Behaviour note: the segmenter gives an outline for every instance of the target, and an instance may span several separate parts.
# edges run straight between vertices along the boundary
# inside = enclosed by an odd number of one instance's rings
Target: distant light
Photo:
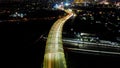
[[[110,3],[106,1],[102,1],[102,2],[99,3],[102,4],[108,5]]]
[[[73,28],[69,29],[72,31],[73,31]]]
[[[74,14],[73,16],[76,17],[78,15]]]
[[[63,4],[66,6],[67,6],[71,5],[68,3]]]
[[[72,12],[72,9],[68,9],[68,11]]]
[[[116,6],[120,6],[120,2],[119,1],[116,5]]]
[[[19,17],[23,18],[26,14],[15,12],[15,13],[10,15],[10,17]]]
[[[18,13],[19,12],[15,12],[16,16]]]
[[[55,4],[54,8],[58,8],[59,7],[58,4]]]
[[[103,3],[107,5],[110,3],[108,2]]]

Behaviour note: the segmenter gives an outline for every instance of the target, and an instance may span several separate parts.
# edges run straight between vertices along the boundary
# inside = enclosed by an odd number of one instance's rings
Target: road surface
[[[64,23],[71,17],[73,16],[73,13],[69,11],[65,10],[66,14],[67,13],[69,14],[65,16],[64,17],[59,19],[55,22],[51,28],[50,32],[49,32],[46,44],[46,46],[44,58],[43,68],[67,68],[66,62],[65,59],[63,47],[62,40],[62,31]]]

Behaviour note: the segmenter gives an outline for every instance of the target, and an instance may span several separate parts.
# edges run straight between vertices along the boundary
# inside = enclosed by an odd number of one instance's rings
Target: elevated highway
[[[64,23],[71,17],[73,16],[73,13],[71,11],[67,10],[64,11],[69,14],[65,16],[64,17],[59,19],[55,22],[51,28],[49,33],[48,36],[46,44],[45,52],[44,59],[43,68],[67,68],[65,57],[63,48],[62,37],[62,31]]]

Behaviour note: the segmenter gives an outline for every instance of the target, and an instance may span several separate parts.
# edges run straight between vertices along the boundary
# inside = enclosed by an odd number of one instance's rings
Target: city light
[[[112,57],[115,56],[115,61],[119,60],[118,64],[120,61],[119,56],[117,59],[116,56],[119,55],[120,57],[120,4],[119,0],[23,0],[15,0],[20,2],[13,2],[14,0],[0,0],[0,20],[1,34],[3,45],[5,45],[5,51],[6,51],[13,54],[10,57],[6,58],[11,60],[9,61],[13,61],[15,62],[11,64],[17,65],[15,66],[21,68],[25,67],[42,68],[82,68],[90,66],[95,67],[96,61],[97,60],[98,62],[102,60],[103,63],[97,63],[97,65],[101,65],[101,67],[105,67],[101,64],[106,65],[104,61],[108,63],[106,67],[110,66],[111,68],[112,63],[115,63],[114,67],[115,66],[117,62],[116,62],[112,61],[112,59],[108,57]],[[103,60],[99,58],[98,59],[90,58],[92,55],[101,57],[106,56],[104,59],[108,58],[106,59],[108,60]],[[1,1],[3,1],[6,3],[1,3]],[[7,48],[7,43],[10,43],[9,44]],[[14,59],[14,57],[18,58],[19,59]]]
[[[68,11],[72,12],[72,9],[68,9]]]
[[[58,8],[59,7],[57,3],[56,5],[55,3],[54,8]]]
[[[63,5],[68,6],[70,5],[70,3],[66,3]]]
[[[15,13],[8,16],[13,17],[17,17],[24,18],[22,17],[26,16],[26,14],[15,12]]]

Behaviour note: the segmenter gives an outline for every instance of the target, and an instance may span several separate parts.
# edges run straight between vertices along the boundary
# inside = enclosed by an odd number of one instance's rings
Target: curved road
[[[65,59],[63,47],[62,40],[62,31],[64,23],[71,17],[73,16],[73,13],[71,11],[67,10],[64,11],[69,14],[65,16],[64,17],[59,19],[55,22],[51,28],[50,32],[49,32],[46,44],[46,46],[44,58],[43,68],[67,68],[66,62]]]

